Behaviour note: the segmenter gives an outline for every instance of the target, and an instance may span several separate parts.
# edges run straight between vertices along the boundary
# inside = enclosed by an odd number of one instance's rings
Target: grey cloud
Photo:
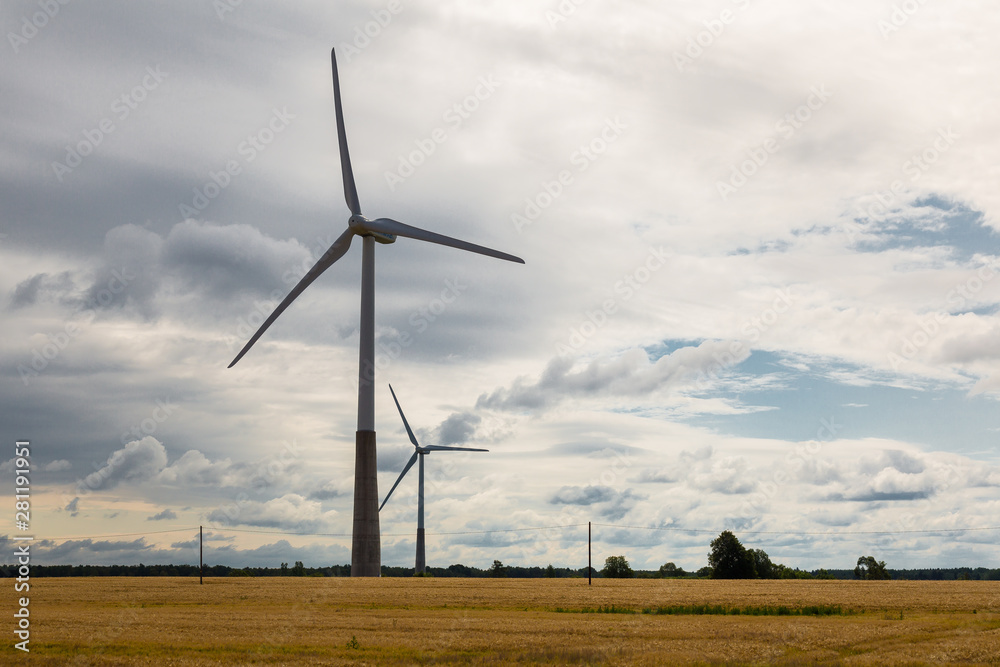
[[[308,499],[321,501],[326,500],[330,500],[347,495],[348,493],[346,489],[342,489],[332,481],[327,483],[312,491],[308,495]]]
[[[213,462],[198,450],[189,450],[169,466],[164,468],[157,476],[157,481],[167,484],[179,486],[191,485],[224,487],[239,484],[236,473],[245,466],[233,466],[229,459]]]
[[[154,521],[176,519],[177,517],[176,513],[171,510],[167,508],[158,513],[151,516],[147,517],[146,521]]]
[[[167,462],[167,456],[164,446],[155,437],[147,436],[142,439],[128,443],[124,448],[117,450],[109,457],[105,466],[86,477],[80,485],[93,490],[109,489],[125,481],[145,481],[151,479],[163,470]]]
[[[305,532],[318,532],[328,528],[328,521],[337,513],[333,512],[323,513],[319,502],[307,499],[297,494],[288,494],[265,502],[255,501],[240,502],[235,512],[218,509],[208,513],[207,520],[222,525],[244,525]]]
[[[11,307],[18,308],[34,304],[37,299],[39,289],[42,283],[48,276],[44,272],[33,276],[23,281],[16,286],[11,297]]]
[[[164,249],[164,266],[185,285],[187,290],[204,292],[216,298],[225,299],[244,292],[263,294],[276,289],[290,289],[312,265],[313,259],[308,250],[295,240],[280,241],[266,236],[255,228],[245,224],[227,225],[214,225],[187,220],[174,226],[166,239]]]
[[[69,512],[73,517],[77,516],[79,512],[78,508],[80,497],[74,497],[64,508],[64,510]]]
[[[994,327],[988,331],[978,334],[967,334],[949,339],[942,345],[939,356],[944,363],[951,363],[966,364],[978,361],[991,361],[1000,357],[1000,327]]]
[[[891,491],[885,492],[872,490],[868,490],[848,495],[840,495],[832,496],[833,499],[840,499],[852,501],[863,502],[896,501],[909,501],[930,498],[933,494],[933,490],[907,491]]]
[[[635,480],[640,483],[673,483],[677,482],[682,478],[682,474],[680,470],[667,468],[659,469],[646,468],[641,471]]]
[[[476,427],[482,420],[478,415],[470,412],[454,413],[437,427],[436,444],[446,445],[461,444],[469,441],[475,433]]]
[[[599,514],[603,517],[611,521],[619,521],[641,501],[647,496],[638,495],[628,489],[623,492],[616,493],[607,505],[598,509]]]
[[[39,302],[49,300],[63,302],[70,300],[76,288],[71,272],[65,271],[55,276],[44,273],[36,274],[17,284],[11,294],[10,307],[16,310],[34,305]]]
[[[105,236],[103,262],[86,294],[84,307],[90,309],[119,309],[130,306],[148,320],[159,313],[155,298],[162,281],[161,258],[163,241],[157,234],[132,223],[111,229]]]
[[[538,380],[533,383],[523,377],[519,378],[508,388],[498,388],[493,393],[480,395],[476,407],[500,410],[545,410],[565,399],[606,395],[634,396],[647,394],[660,389],[678,388],[689,384],[697,378],[717,374],[733,360],[737,363],[749,357],[749,348],[743,345],[741,355],[734,357],[730,350],[731,344],[723,341],[706,341],[695,347],[683,347],[652,362],[645,350],[634,348],[614,358],[595,360],[575,371],[575,360],[568,357],[554,357],[546,367]]]
[[[275,291],[283,293],[292,287],[311,265],[313,259],[309,250],[295,240],[276,240],[246,224],[219,225],[187,220],[173,226],[165,238],[150,230],[133,224],[122,225],[107,232],[101,264],[85,294],[83,307],[108,310],[130,308],[146,319],[156,318],[162,310],[160,299],[167,293],[174,295],[197,294],[202,297],[225,301],[241,294],[273,295]],[[22,288],[21,302],[29,301],[33,288],[29,285]]]
[[[377,470],[380,472],[394,472],[397,474],[401,471],[406,462],[414,452],[412,445],[395,445],[387,443],[385,446],[379,446],[378,451]]]
[[[608,501],[614,498],[616,494],[615,490],[610,487],[602,486],[588,486],[584,487],[576,486],[564,486],[555,493],[550,501],[553,504],[559,504],[582,505],[587,506],[595,503]]]

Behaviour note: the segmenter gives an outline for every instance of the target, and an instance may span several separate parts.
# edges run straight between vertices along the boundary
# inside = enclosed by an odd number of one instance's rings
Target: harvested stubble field
[[[31,581],[31,664],[279,665],[290,664],[596,664],[600,665],[717,664],[1000,664],[1000,582],[613,580],[553,579],[467,579],[209,578],[200,586],[195,578],[56,578]],[[694,605],[761,611],[841,608],[832,615],[742,615],[652,613]]]

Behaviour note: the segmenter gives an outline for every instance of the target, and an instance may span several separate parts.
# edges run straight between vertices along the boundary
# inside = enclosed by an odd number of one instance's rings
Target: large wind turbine
[[[428,453],[436,451],[468,451],[485,452],[489,450],[483,449],[432,445],[420,447],[407,421],[396,396],[390,384],[390,391],[403,422],[405,428],[411,442],[414,446],[415,450],[379,508],[380,511],[405,475],[413,465],[415,461],[419,461],[418,472],[418,512],[415,574],[421,574],[426,570],[425,548],[424,517],[424,456]]]
[[[522,264],[523,260],[512,255],[404,224],[388,218],[370,219],[362,215],[350,160],[343,115],[335,50],[331,53],[335,109],[345,198],[352,215],[348,218],[348,227],[276,308],[230,364],[230,368],[238,362],[276,319],[301,293],[327,269],[347,252],[354,236],[361,236],[363,241],[360,332],[358,415],[356,447],[354,514],[352,546],[352,576],[380,576],[380,536],[378,511],[377,466],[374,408],[374,348],[374,259],[375,243],[392,244],[399,236],[452,247]]]

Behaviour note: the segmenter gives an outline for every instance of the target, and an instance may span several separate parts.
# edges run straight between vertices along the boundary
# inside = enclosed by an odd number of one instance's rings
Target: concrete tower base
[[[424,528],[420,527],[417,531],[417,543],[416,548],[415,571],[416,574],[421,574],[426,571],[425,554],[425,543]]]
[[[355,488],[351,576],[381,577],[380,530],[378,504],[376,441],[376,431],[360,430],[356,432]]]

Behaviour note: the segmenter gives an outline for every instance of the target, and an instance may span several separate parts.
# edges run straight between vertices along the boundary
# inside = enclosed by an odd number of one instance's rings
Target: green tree
[[[552,564],[549,564],[545,571],[545,576],[548,578],[556,578],[556,573],[555,569]]]
[[[687,574],[683,569],[678,567],[672,562],[667,562],[659,568],[659,575],[661,578],[682,577],[687,576]]]
[[[760,549],[751,549],[747,551],[753,561],[755,574],[756,578],[767,579],[771,579],[778,578],[778,572],[767,553]]]
[[[630,578],[634,577],[634,573],[628,562],[624,556],[610,556],[606,558],[604,569],[601,570],[601,574],[607,578]]]
[[[731,531],[723,531],[710,545],[712,550],[708,555],[708,562],[713,571],[712,578],[721,579],[745,579],[754,578],[755,574],[753,555],[743,546]]]
[[[885,561],[877,561],[873,556],[863,556],[858,559],[854,572],[854,578],[868,580],[886,580],[891,579],[891,575],[887,572]]]
[[[505,577],[507,568],[504,566],[500,560],[494,560],[493,565],[489,569],[490,576],[495,577]]]

